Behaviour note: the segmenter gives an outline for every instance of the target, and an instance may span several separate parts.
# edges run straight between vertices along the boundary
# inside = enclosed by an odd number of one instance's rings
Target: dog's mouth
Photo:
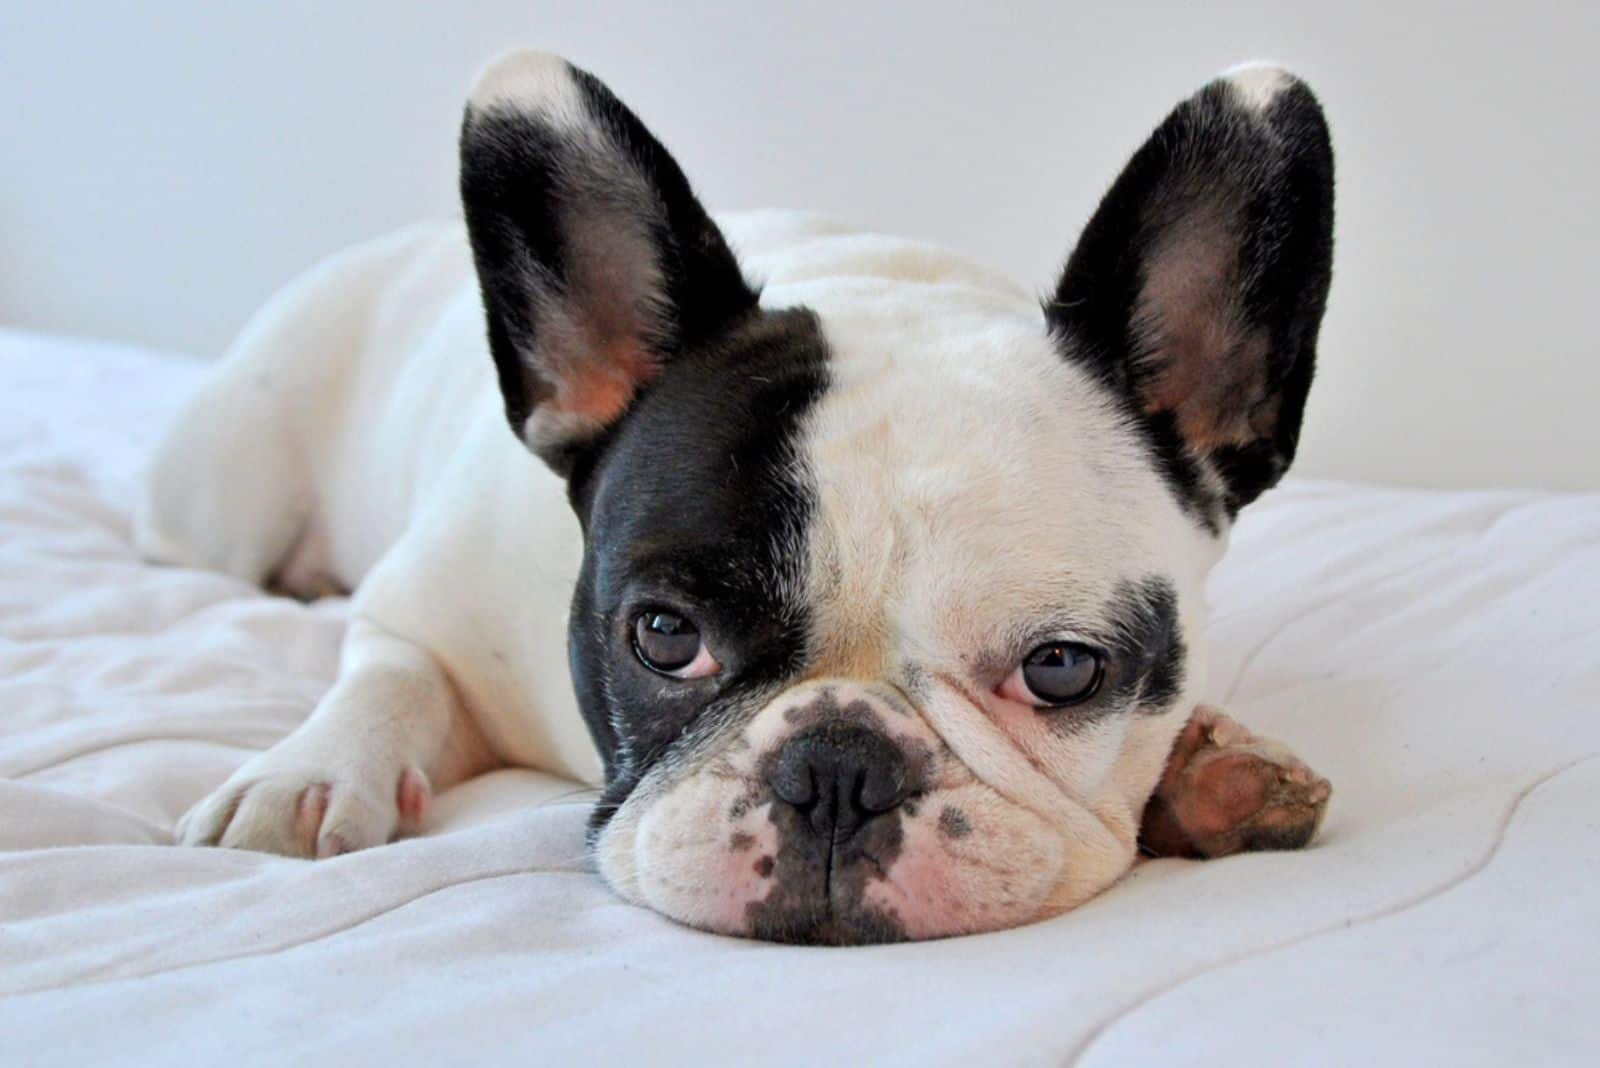
[[[785,943],[852,945],[928,939],[1012,927],[1042,916],[1058,885],[1068,847],[1059,832],[1029,810],[1006,803],[976,780],[907,797],[896,809],[819,834],[807,809],[783,802],[767,791],[752,799],[750,786],[714,776],[695,776],[649,804],[625,805],[603,831],[595,847],[601,872],[623,896],[691,926],[718,933]]]
[[[840,820],[819,830],[812,810],[780,802],[768,804],[768,816],[776,832],[776,850],[753,859],[753,870],[770,878],[771,886],[765,897],[745,905],[750,935],[768,941],[839,945],[901,941],[909,937],[898,909],[884,901],[874,903],[867,887],[887,881],[906,841],[901,819],[907,805],[914,815],[917,802],[909,797],[893,811],[870,814],[865,820]]]

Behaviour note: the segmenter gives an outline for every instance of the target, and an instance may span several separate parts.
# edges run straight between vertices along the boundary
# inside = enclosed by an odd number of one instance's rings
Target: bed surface
[[[338,599],[302,606],[215,574],[143,566],[130,547],[128,508],[141,460],[201,366],[129,349],[0,331],[0,1063],[507,1061],[691,1060],[697,1063],[1125,1063],[1134,1058],[1237,1065],[1264,1048],[1279,1062],[1348,1064],[1358,1050],[1389,1060],[1483,1064],[1593,1061],[1600,1043],[1588,1014],[1600,987],[1600,495],[1439,493],[1291,482],[1247,512],[1213,581],[1212,696],[1250,727],[1285,739],[1336,786],[1324,832],[1307,853],[1145,863],[1109,892],[1069,915],[1024,929],[933,943],[854,949],[780,947],[705,935],[617,901],[590,870],[581,844],[588,794],[533,772],[503,771],[440,796],[424,836],[323,862],[168,846],[172,822],[248,756],[290,731],[332,679],[344,615]]]

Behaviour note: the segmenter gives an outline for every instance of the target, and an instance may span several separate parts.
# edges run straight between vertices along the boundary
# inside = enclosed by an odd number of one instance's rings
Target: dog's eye
[[[1077,704],[1090,698],[1098,691],[1104,676],[1103,656],[1095,649],[1077,642],[1057,641],[1037,646],[999,688],[1001,696],[1040,708],[1056,708]]]
[[[655,672],[677,678],[697,678],[714,674],[721,667],[710,654],[698,629],[693,622],[676,613],[660,610],[650,610],[636,617],[634,628],[634,645],[636,654],[642,663]]]

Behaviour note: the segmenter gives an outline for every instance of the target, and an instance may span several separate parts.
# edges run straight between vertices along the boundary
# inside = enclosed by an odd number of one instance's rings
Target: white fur
[[[1220,76],[1230,84],[1241,101],[1256,111],[1264,110],[1278,94],[1294,83],[1295,78],[1289,71],[1273,63],[1262,61],[1250,61],[1228,69]]]
[[[535,112],[553,125],[566,130],[586,129],[587,123],[581,93],[573,77],[570,65],[561,57],[547,52],[524,50],[506,54],[488,65],[479,75],[469,93],[470,106],[478,111],[500,107],[525,112]]]
[[[1201,582],[1222,548],[1184,516],[1109,403],[1048,342],[1040,310],[1020,288],[928,246],[852,232],[814,217],[767,213],[722,220],[769,308],[803,304],[818,312],[831,350],[832,385],[804,426],[803,458],[820,487],[821,513],[804,571],[826,671],[800,685],[886,678],[911,661],[933,674],[911,730],[935,743],[949,771],[936,790],[962,800],[984,832],[943,844],[926,820],[911,824],[903,869],[924,905],[897,907],[916,936],[1004,926],[1073,906],[1118,878],[1132,862],[1140,812],[1202,680]],[[340,682],[292,738],[253,761],[185,820],[184,839],[289,851],[307,788],[326,782],[362,802],[353,833],[365,845],[393,832],[396,776],[416,766],[441,788],[497,760],[599,782],[599,768],[567,679],[565,616],[582,549],[561,485],[506,431],[464,233],[455,225],[417,228],[335,258],[292,286],[264,310],[183,415],[157,457],[137,526],[140,543],[151,556],[310,585],[312,576],[357,590]],[[1046,718],[997,698],[975,666],[1000,637],[1023,634],[1040,619],[1098,607],[1121,579],[1149,574],[1176,581],[1190,655],[1184,696],[1162,717],[1119,717],[1078,733],[1049,729]],[[705,895],[758,892],[753,881],[666,893],[661,879],[676,873],[680,883],[726,855],[725,791],[669,768],[629,798],[600,840],[600,867],[620,893],[708,927],[739,932],[742,912],[716,908]],[[497,101],[536,92],[563,101],[552,66],[542,61],[491,72],[476,92]],[[1031,858],[1009,892],[980,876],[1010,855]],[[782,695],[750,721],[751,743],[768,748],[782,739],[768,728]],[[892,898],[906,887],[893,878],[872,892]]]

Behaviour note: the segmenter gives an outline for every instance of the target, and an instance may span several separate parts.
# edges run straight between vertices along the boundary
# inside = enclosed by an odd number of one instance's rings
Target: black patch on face
[[[718,342],[680,357],[570,479],[571,497],[585,532],[586,549],[569,622],[569,658],[581,710],[605,764],[606,786],[590,827],[597,832],[648,771],[669,754],[691,749],[702,734],[752,710],[798,671],[808,644],[809,608],[798,600],[814,493],[795,449],[800,424],[827,384],[826,346],[814,316],[803,309],[761,314]],[[636,659],[629,636],[635,615],[649,608],[668,608],[694,621],[723,670],[704,680],[675,680],[653,673]]]
[[[1138,582],[1121,582],[1111,605],[1111,651],[1118,673],[1110,688],[1113,698],[1120,701],[1138,700],[1140,711],[1156,715],[1166,710],[1180,694],[1183,685],[1186,650],[1179,628],[1177,596],[1172,584],[1164,578],[1147,578]]]
[[[1218,80],[1175,109],[1109,190],[1070,258],[1045,313],[1064,355],[1092,373],[1122,405],[1149,448],[1156,468],[1196,521],[1212,532],[1281,477],[1295,453],[1331,276],[1333,204],[1333,160],[1326,126],[1314,95],[1298,82],[1281,89],[1264,112],[1255,111],[1226,83]]]

